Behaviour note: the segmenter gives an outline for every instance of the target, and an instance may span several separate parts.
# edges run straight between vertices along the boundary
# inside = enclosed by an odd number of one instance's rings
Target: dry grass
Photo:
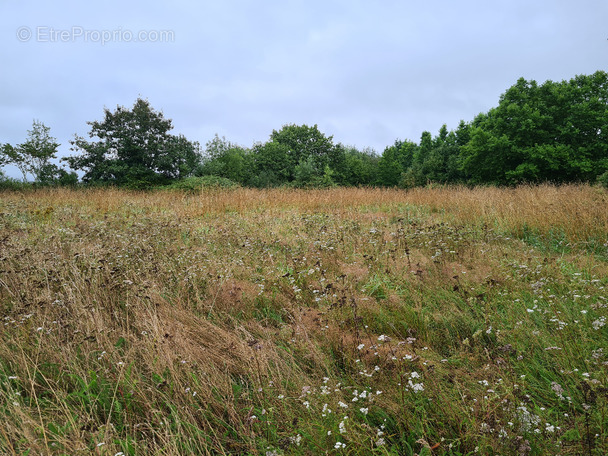
[[[44,190],[0,195],[0,306],[3,328],[0,338],[0,440],[1,454],[323,454],[327,451],[368,454],[466,454],[470,452],[520,454],[600,454],[607,450],[605,342],[608,212],[606,191],[585,186],[480,188],[278,190],[241,189],[186,195],[175,192],[140,193],[117,190]],[[552,384],[564,389],[562,400]]]
[[[420,188],[408,190],[385,189],[345,188],[311,190],[283,189],[270,189],[262,190],[241,188],[232,190],[205,191],[193,196],[170,192],[142,193],[108,189],[77,191],[67,189],[41,190],[28,195],[8,194],[4,198],[28,201],[29,207],[71,206],[76,198],[80,207],[91,214],[103,214],[114,213],[126,207],[135,207],[147,213],[170,212],[180,217],[201,217],[229,212],[244,213],[250,211],[281,211],[289,207],[301,211],[359,211],[362,207],[381,211],[395,205],[411,206],[450,215],[455,222],[466,224],[485,223],[494,228],[521,233],[525,226],[544,234],[560,230],[572,240],[582,240],[602,237],[608,230],[608,195],[604,190],[583,185],[567,185],[561,186],[542,185],[511,188],[480,187],[476,188],[454,187]]]

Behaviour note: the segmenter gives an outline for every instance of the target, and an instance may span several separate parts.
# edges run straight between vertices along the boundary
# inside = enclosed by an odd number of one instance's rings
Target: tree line
[[[288,124],[272,132],[267,141],[253,144],[250,148],[237,145],[217,135],[203,147],[181,135],[171,135],[172,122],[150,106],[148,100],[138,99],[130,110],[119,106],[113,112],[105,108],[103,120],[89,122],[88,138],[76,136],[70,142],[74,155],[63,158],[63,168],[54,163],[59,145],[42,122],[35,121],[26,141],[17,145],[4,144],[1,149],[0,164],[12,164],[21,170],[25,181],[30,175],[37,185],[75,185],[79,180],[86,185],[114,185],[140,189],[173,184],[188,179],[208,177],[227,180],[244,186],[259,187],[291,186],[298,187],[361,186],[395,186],[406,188],[431,184],[510,185],[545,182],[559,183],[600,181],[608,186],[608,73],[599,71],[591,75],[580,75],[568,81],[539,83],[521,78],[501,96],[497,106],[450,131],[444,124],[435,135],[425,130],[418,141],[397,140],[379,155],[370,149],[360,149],[338,143],[314,126]]]

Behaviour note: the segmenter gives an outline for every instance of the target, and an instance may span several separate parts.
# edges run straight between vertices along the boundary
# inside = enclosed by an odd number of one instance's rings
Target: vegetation
[[[423,132],[419,142],[397,140],[378,156],[372,151],[336,144],[315,126],[289,124],[273,131],[267,142],[254,144],[251,148],[240,146],[216,135],[201,152],[199,145],[181,136],[171,135],[172,123],[142,99],[137,99],[132,109],[119,106],[114,112],[104,110],[104,121],[91,121],[90,142],[78,136],[71,142],[76,155],[64,158],[72,169],[81,173],[83,182],[90,185],[112,185],[140,189],[173,184],[179,180],[192,177],[213,176],[230,180],[242,186],[262,188],[285,186],[291,187],[374,186],[410,188],[429,184],[514,185],[525,183],[604,183],[608,172],[608,73],[599,71],[591,75],[580,75],[569,81],[539,83],[521,78],[500,97],[498,106],[468,122],[462,121],[453,132],[443,125],[436,136],[427,131]],[[43,124],[36,122],[27,142],[16,147],[6,144],[1,148],[0,163],[16,164],[26,177],[30,172],[38,185],[74,185],[77,175],[59,168],[48,160],[56,157],[57,144]]]
[[[34,120],[32,129],[28,131],[28,137],[25,142],[16,146],[5,144],[0,148],[0,165],[11,164],[17,167],[22,174],[24,183],[28,180],[28,175],[33,176],[35,182],[42,185],[61,185],[68,186],[76,184],[78,178],[76,174],[59,167],[50,161],[57,158],[57,150],[60,145],[50,134],[50,128],[46,126],[40,121]],[[17,187],[15,182],[0,175],[0,185],[4,188],[13,188]]]
[[[146,100],[138,99],[131,111],[118,106],[114,113],[106,109],[103,122],[89,122],[91,129],[89,136],[99,140],[90,142],[78,136],[72,142],[74,149],[82,154],[66,158],[71,168],[84,172],[83,181],[91,183],[109,183],[136,188],[145,188],[172,180],[190,176],[201,161],[197,143],[189,142],[184,136],[175,136],[168,133],[172,128],[171,120],[165,120],[162,113],[155,112]]]
[[[393,189],[332,188],[312,190],[235,188],[202,190],[195,193],[142,192],[114,189],[38,189],[27,193],[4,192],[0,201],[0,305],[3,327],[0,342],[0,454],[180,455],[185,454],[330,454],[427,455],[518,454],[602,455],[608,453],[608,325],[608,195],[603,188],[577,185],[508,188],[422,187],[405,192]]]

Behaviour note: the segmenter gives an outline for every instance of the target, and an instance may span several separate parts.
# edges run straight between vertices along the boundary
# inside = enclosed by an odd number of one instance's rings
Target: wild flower
[[[290,438],[291,442],[297,446],[300,446],[302,440],[302,436],[299,434],[295,435],[297,436],[293,436]]]
[[[410,380],[409,379],[408,384],[409,388],[415,393],[421,392],[424,391],[424,387],[423,383],[414,383]]]
[[[340,422],[338,428],[339,428],[339,432],[340,434],[344,434],[346,432],[346,428],[345,424],[348,419],[348,416],[344,416],[342,420]]]

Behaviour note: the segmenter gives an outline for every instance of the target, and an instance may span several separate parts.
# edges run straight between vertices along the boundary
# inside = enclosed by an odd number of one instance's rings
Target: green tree
[[[74,172],[69,172],[53,163],[48,163],[41,167],[37,178],[36,183],[45,186],[75,186],[78,182],[78,175]]]
[[[201,169],[196,173],[200,175],[213,175],[226,178],[242,184],[246,182],[250,176],[248,150],[230,142],[224,137],[220,138],[217,134],[206,144],[205,155]]]
[[[306,125],[297,125],[291,124],[285,126],[279,131],[274,130],[271,135],[270,142],[280,145],[286,154],[287,180],[292,181],[295,177],[295,167],[303,161],[312,160],[319,176],[323,175],[326,164],[335,172],[339,172],[344,165],[344,148],[339,145],[334,145],[332,136],[327,137],[318,129],[317,125],[310,127]]]
[[[256,187],[274,187],[288,182],[292,180],[295,167],[289,154],[289,149],[287,145],[278,142],[270,141],[264,144],[260,143],[254,145],[252,151],[252,162],[255,173],[249,178],[249,184]]]
[[[476,118],[470,128],[470,139],[462,149],[462,170],[476,182],[491,182],[505,184],[546,181],[565,182],[582,180],[594,181],[598,175],[608,169],[608,81],[608,73],[599,71],[589,76],[578,76],[569,81],[556,82],[547,81],[541,85],[521,78],[501,96],[498,106]]]
[[[57,150],[60,145],[55,138],[50,135],[50,128],[46,126],[38,120],[33,120],[32,130],[28,130],[28,135],[25,142],[16,146],[5,144],[2,147],[2,156],[5,158],[0,158],[0,166],[4,163],[14,165],[21,171],[24,182],[28,180],[28,175],[32,176],[36,182],[40,181],[45,169],[49,167],[51,163],[50,160],[56,158]]]
[[[371,149],[364,149],[360,151],[354,147],[346,147],[344,154],[344,165],[341,170],[342,176],[342,184],[352,186],[366,186],[374,184],[377,178],[378,162],[381,158]]]
[[[200,163],[199,144],[189,142],[184,137],[169,135],[173,123],[169,119],[165,119],[163,113],[154,111],[147,100],[137,99],[132,109],[119,106],[113,112],[108,109],[104,109],[104,120],[88,122],[91,127],[89,137],[96,140],[89,141],[77,135],[72,142],[72,149],[80,154],[65,158],[72,169],[84,171],[83,181],[91,183],[102,182],[141,188],[165,182],[171,179],[187,177],[193,173]]]
[[[2,152],[1,165],[10,164],[16,166],[21,172],[23,176],[23,182],[27,181],[27,177],[28,171],[26,163],[19,147],[16,147],[7,143],[2,146]]]
[[[384,186],[398,186],[402,174],[404,170],[400,162],[400,143],[396,141],[395,145],[386,147],[378,163],[377,184]]]
[[[156,159],[156,167],[157,173],[166,179],[183,179],[187,177],[192,176],[201,164],[201,155],[200,146],[198,142],[189,141],[185,136],[181,135],[169,135],[163,148],[160,148]]]

